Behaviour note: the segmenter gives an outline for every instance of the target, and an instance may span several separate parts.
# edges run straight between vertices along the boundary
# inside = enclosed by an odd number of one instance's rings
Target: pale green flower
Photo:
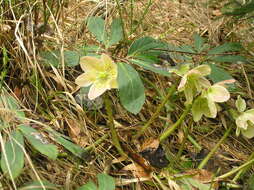
[[[240,133],[241,132],[245,137],[250,138],[254,137],[254,109],[249,109],[251,110],[244,111],[246,108],[246,104],[245,100],[238,96],[236,103],[236,106],[238,110],[240,113],[238,117],[236,117],[236,122],[237,128],[236,133],[237,137]]]
[[[211,86],[210,82],[203,76],[209,75],[211,72],[211,68],[207,65],[201,65],[185,73],[182,78],[178,87],[178,90],[179,92],[184,91],[184,92],[186,99],[186,103],[188,104],[192,103],[193,99],[194,96],[202,91],[202,89],[210,87]]]
[[[75,83],[81,87],[87,87],[91,85],[88,95],[88,99],[92,100],[101,95],[107,90],[111,89],[112,88],[118,88],[117,79],[117,66],[109,56],[105,54],[102,54],[100,59],[94,57],[88,56],[81,57],[80,62],[81,69],[86,72],[77,77],[75,81]]]
[[[203,115],[210,118],[215,118],[217,115],[217,107],[216,103],[224,102],[228,100],[230,98],[230,94],[225,87],[221,86],[222,85],[215,84],[202,92],[202,93],[194,102],[192,108],[192,112],[194,121],[199,121]]]

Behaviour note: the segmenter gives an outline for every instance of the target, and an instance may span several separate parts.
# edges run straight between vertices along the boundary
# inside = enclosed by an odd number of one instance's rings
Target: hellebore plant
[[[235,104],[239,113],[239,114],[236,118],[236,123],[237,127],[236,134],[238,137],[241,131],[242,135],[248,138],[250,138],[254,137],[254,109],[252,109],[245,111],[246,107],[246,103],[244,99],[242,99],[239,95],[238,97]]]
[[[117,66],[109,56],[105,54],[102,54],[100,59],[93,57],[89,56],[85,56],[80,59],[80,65],[82,69],[85,73],[84,73],[77,77],[75,81],[76,84],[81,87],[87,87],[91,85],[88,95],[88,99],[92,100],[101,95],[107,90],[114,88],[118,88],[117,77]]]

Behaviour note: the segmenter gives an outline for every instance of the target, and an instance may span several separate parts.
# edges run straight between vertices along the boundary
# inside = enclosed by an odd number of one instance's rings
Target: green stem
[[[144,18],[148,12],[149,9],[152,4],[152,0],[149,0],[149,1],[144,11],[142,16],[141,17],[141,18],[135,27],[130,33],[129,36],[136,32],[136,31],[141,23],[143,22]]]
[[[172,134],[175,130],[183,121],[189,112],[191,108],[191,104],[189,104],[184,111],[181,116],[177,121],[177,122],[172,125],[174,126],[169,127],[164,133],[163,132],[159,138],[160,142],[164,141],[168,136]]]
[[[233,179],[232,182],[236,182],[250,167],[250,166],[243,169],[238,171],[238,172]],[[254,152],[249,156],[248,160],[252,160],[254,157]]]
[[[216,181],[219,180],[226,178],[241,170],[245,169],[245,168],[250,166],[254,163],[254,159],[251,160],[242,165],[237,168],[234,169],[227,173],[217,177],[218,178],[215,178]]]
[[[112,106],[111,102],[107,94],[106,93],[104,97],[105,101],[105,104],[108,117],[108,125],[110,128],[112,139],[113,144],[116,148],[120,155],[125,157],[126,155],[123,150],[120,144],[117,133],[115,127],[113,119]]]
[[[95,148],[96,146],[100,144],[109,137],[109,134],[105,134],[97,140],[91,145],[90,145],[85,148],[84,147],[84,152],[88,152]]]
[[[175,91],[176,90],[176,86],[174,85],[169,89],[168,93],[162,102],[157,108],[155,112],[148,121],[141,129],[137,134],[135,137],[136,138],[140,137],[144,132],[146,129],[147,131],[147,129],[155,119],[156,118],[157,118],[159,114],[169,99]]]
[[[226,139],[229,135],[231,131],[232,127],[231,125],[224,134],[222,138],[220,140],[209,153],[202,161],[202,162],[199,164],[198,169],[202,169],[207,163],[209,160],[217,150],[220,146]]]

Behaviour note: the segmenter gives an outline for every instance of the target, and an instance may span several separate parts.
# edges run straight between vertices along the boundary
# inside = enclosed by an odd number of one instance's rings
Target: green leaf
[[[230,74],[230,73],[221,68],[214,64],[208,64],[211,68],[211,73],[208,77],[214,82],[212,83],[215,83],[227,80],[233,79],[233,78]],[[235,89],[235,85],[233,84],[228,84],[229,88],[229,90],[231,90]]]
[[[170,73],[166,70],[168,69],[157,67],[156,67],[152,64],[147,61],[136,59],[130,59],[130,60],[132,63],[137,65],[147,70],[160,74],[166,76],[170,76]]]
[[[83,152],[84,154],[84,149],[68,140],[67,140],[59,135],[56,135],[56,139],[55,137],[56,142],[57,142],[63,146],[68,150],[74,154],[75,155],[81,158],[82,158]]]
[[[87,26],[89,31],[94,35],[99,42],[103,42],[105,46],[106,44],[107,38],[107,34],[105,25],[105,21],[100,17],[93,16],[88,18]]]
[[[194,36],[194,45],[195,49],[199,54],[203,49],[204,43],[204,39],[202,37],[195,33]]]
[[[221,56],[211,57],[210,59],[217,62],[235,62],[239,61],[244,62],[246,61],[245,57],[237,55],[224,55],[226,56]]]
[[[141,53],[152,49],[165,47],[165,43],[159,41],[153,38],[149,37],[142,37],[133,42],[130,47],[128,53],[129,56],[136,56],[136,55]]]
[[[20,110],[20,106],[18,102],[14,97],[9,94],[8,93],[7,91],[3,90],[3,91],[0,95],[0,105],[3,105],[5,109],[7,109],[12,112],[15,113],[15,116],[20,119],[23,120],[25,118],[25,114],[24,112]]]
[[[24,166],[24,154],[22,149],[24,146],[24,141],[23,136],[20,132],[16,131],[10,134],[9,139],[4,145],[4,152],[2,149],[1,154],[1,167],[3,172],[8,174],[9,178],[11,176],[14,178],[18,177],[20,174]]]
[[[43,142],[43,139],[40,139],[40,133],[36,130],[28,126],[24,125],[19,125],[19,128],[26,138],[31,145],[42,154],[45,155],[51,159],[55,160],[57,158],[58,154],[58,150],[56,145],[50,144],[45,144],[45,142]]]
[[[238,16],[243,16],[249,13],[254,12],[254,2],[253,0],[251,1],[250,2],[243,5],[239,8],[234,9],[232,12],[227,12],[223,14],[229,15]]]
[[[191,178],[185,178],[184,181],[185,181],[191,185],[199,190],[214,190],[214,188],[212,188],[210,184],[203,184],[198,181],[198,180]]]
[[[118,43],[121,39],[122,41],[123,35],[122,22],[120,18],[116,18],[118,19],[114,19],[111,25],[111,30],[109,38],[109,41],[107,46],[109,47],[113,45]]]
[[[118,80],[119,90],[120,100],[125,109],[126,109],[132,113],[137,114],[141,109],[145,101],[145,96],[144,87],[139,75],[136,70],[129,65],[125,63],[118,63]]]
[[[187,45],[183,45],[178,48],[180,48],[179,51],[185,53],[196,53],[194,49],[193,51],[193,48],[191,46]]]
[[[75,51],[64,51],[64,58],[66,66],[71,67],[73,67],[79,64],[80,56],[81,55],[77,52]]]
[[[52,51],[48,51],[40,52],[40,56],[42,60],[42,61],[46,66],[50,66],[51,65],[55,67],[59,67],[61,64],[60,65],[60,60],[61,54],[59,50],[56,50]],[[64,50],[64,58],[66,66],[71,67],[73,67],[79,64],[80,54],[76,51],[70,51],[66,50],[65,52]]]
[[[98,180],[99,188],[98,190],[115,190],[115,183],[114,178],[106,174],[101,173],[103,174],[98,174],[97,176]]]
[[[41,58],[43,63],[48,66],[53,65],[51,66],[57,67],[59,66],[59,62],[60,52],[61,51],[55,50],[51,51],[44,51],[39,53],[39,54]]]
[[[241,45],[242,44],[237,43],[233,43],[229,42],[230,43],[226,43],[222,45],[216,47],[208,51],[208,54],[219,54],[227,52],[238,51],[242,50],[243,49]]]
[[[35,181],[30,183],[29,183],[24,186],[20,188],[17,189],[20,190],[46,190],[44,189],[49,190],[56,190],[60,189],[56,187],[57,186],[46,181]]]
[[[96,185],[92,182],[91,181],[86,184],[78,188],[77,190],[97,190],[97,189]]]

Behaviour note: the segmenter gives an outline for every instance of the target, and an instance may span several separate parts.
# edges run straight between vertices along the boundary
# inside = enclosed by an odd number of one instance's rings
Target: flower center
[[[100,72],[98,77],[98,81],[99,80],[103,81],[108,79],[109,78],[109,74],[106,72]]]

